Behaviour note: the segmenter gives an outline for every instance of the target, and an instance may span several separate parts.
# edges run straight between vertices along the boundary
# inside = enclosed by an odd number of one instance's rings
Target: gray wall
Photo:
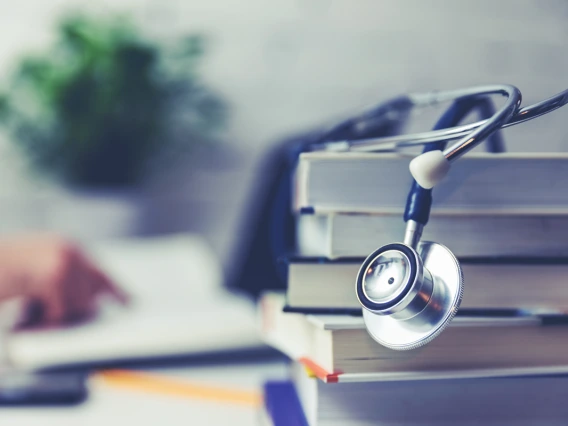
[[[232,107],[232,121],[227,137],[233,149],[232,155],[202,160],[173,176],[166,176],[154,186],[153,193],[157,202],[151,214],[150,232],[195,231],[205,233],[224,257],[235,238],[236,225],[241,219],[243,204],[253,182],[261,178],[254,173],[257,161],[268,147],[286,133],[330,121],[388,97],[407,91],[454,88],[467,85],[504,82],[518,85],[525,95],[525,102],[532,102],[566,88],[568,64],[568,3],[562,0],[478,0],[474,1],[366,0],[207,0],[184,1],[178,0],[106,0],[87,7],[97,13],[123,9],[133,13],[149,34],[165,38],[192,31],[210,34],[210,53],[203,68],[209,82],[226,96]],[[86,7],[84,0],[21,0],[12,3],[4,0],[0,22],[3,36],[0,40],[0,75],[6,75],[14,58],[23,49],[39,48],[52,40],[51,26],[54,19],[68,8]],[[46,220],[32,219],[25,202],[42,191],[45,183],[28,180],[17,157],[4,142],[0,147],[0,217],[4,217],[2,230],[50,227]],[[568,148],[566,110],[507,131],[505,136],[510,150],[533,151],[562,151]]]

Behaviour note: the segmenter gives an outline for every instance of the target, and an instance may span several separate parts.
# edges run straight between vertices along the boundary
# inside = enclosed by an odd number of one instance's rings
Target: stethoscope
[[[536,104],[521,108],[521,93],[516,87],[508,85],[495,85],[432,93],[410,95],[389,101],[368,112],[339,124],[321,137],[320,142],[311,146],[310,150],[380,151],[424,144],[424,151],[410,162],[410,171],[415,180],[408,196],[404,217],[406,228],[403,242],[387,244],[374,251],[362,263],[356,279],[356,293],[362,308],[364,321],[368,332],[377,342],[391,349],[406,350],[423,346],[439,335],[457,313],[463,294],[463,275],[458,261],[451,251],[442,244],[421,240],[422,231],[428,220],[432,201],[431,190],[447,175],[452,163],[488,138],[493,151],[500,151],[499,129],[521,123],[548,113],[568,103],[568,90]],[[404,121],[413,108],[428,106],[452,100],[452,105],[441,117],[432,131],[414,134],[341,140],[333,135],[359,131],[384,120]],[[474,109],[480,109],[487,119],[470,124],[458,126],[459,122]],[[487,97],[492,95],[502,95],[508,99],[496,113]],[[446,143],[457,139],[447,148]]]

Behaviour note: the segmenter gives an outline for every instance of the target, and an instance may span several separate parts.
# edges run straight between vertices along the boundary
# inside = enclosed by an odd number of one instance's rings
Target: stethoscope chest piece
[[[457,312],[463,293],[463,278],[461,269],[457,260],[450,250],[441,244],[425,241],[418,244],[417,249],[401,243],[389,244],[378,249],[366,258],[357,275],[356,292],[363,309],[363,316],[368,332],[377,342],[391,349],[400,350],[413,349],[424,345],[441,333]]]

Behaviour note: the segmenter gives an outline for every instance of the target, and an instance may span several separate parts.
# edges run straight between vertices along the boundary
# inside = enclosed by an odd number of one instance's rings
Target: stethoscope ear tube
[[[424,132],[391,136],[332,139],[328,139],[326,144],[317,145],[311,150],[344,150],[362,152],[384,151],[436,142],[446,142],[466,137],[473,131],[486,124],[489,119],[485,119],[474,123]],[[568,89],[545,100],[519,109],[508,121],[501,123],[501,128],[505,128],[522,123],[552,112],[568,103]],[[412,100],[413,108],[422,108],[434,105],[453,99],[472,97],[479,95],[483,87],[474,87],[474,88],[435,92],[411,94],[406,96]]]
[[[425,185],[418,178],[413,184],[407,200],[404,218],[407,224],[404,242],[385,245],[369,255],[362,264],[356,280],[356,293],[363,310],[363,317],[369,334],[378,342],[387,347],[397,350],[415,349],[429,342],[441,333],[455,315],[460,305],[463,293],[463,277],[459,263],[449,249],[440,244],[429,242],[420,242],[423,227],[427,224],[432,200],[431,186]],[[520,93],[516,88],[507,86],[505,91],[510,95],[505,106],[467,139],[470,149],[501,127],[502,121],[509,119],[520,103]],[[475,99],[459,98],[436,124],[435,130],[457,124],[475,107]],[[422,158],[422,163],[430,161],[433,165],[437,161],[449,168],[449,162],[442,153],[443,143],[425,145],[424,153],[416,158]],[[433,174],[441,172],[434,168],[427,177],[432,179]],[[428,156],[442,157],[438,160],[430,160]],[[487,91],[486,95],[493,94],[493,89]]]
[[[466,96],[485,96],[499,94],[507,96],[507,100],[504,105],[481,125],[444,150],[435,150],[423,153],[412,160],[410,164],[410,171],[415,180],[424,188],[431,189],[444,179],[450,169],[450,164],[474,148],[509,121],[517,113],[522,99],[521,92],[516,87],[508,85],[501,86],[490,86],[463,90],[471,93],[460,99],[468,98]]]

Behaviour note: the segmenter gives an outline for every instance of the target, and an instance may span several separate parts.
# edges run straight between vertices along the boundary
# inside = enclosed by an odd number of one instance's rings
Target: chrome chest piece
[[[366,258],[359,271],[356,284],[356,294],[363,308],[363,317],[370,335],[379,343],[389,348],[397,350],[409,350],[425,345],[441,333],[455,315],[459,307],[463,293],[463,275],[457,259],[446,247],[440,244],[426,241],[418,244],[417,250],[405,244],[399,243],[388,244],[378,249]]]

